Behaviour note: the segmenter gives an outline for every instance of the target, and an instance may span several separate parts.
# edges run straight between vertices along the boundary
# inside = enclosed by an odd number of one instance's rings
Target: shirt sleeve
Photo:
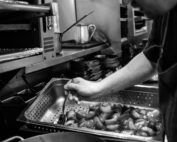
[[[159,59],[162,46],[161,45],[163,36],[162,32],[163,34],[163,28],[161,28],[165,25],[163,25],[164,21],[163,23],[164,18],[160,17],[157,17],[153,22],[152,29],[148,39],[148,42],[146,46],[143,51],[144,54],[148,59],[149,60],[152,62],[157,63],[158,59]]]

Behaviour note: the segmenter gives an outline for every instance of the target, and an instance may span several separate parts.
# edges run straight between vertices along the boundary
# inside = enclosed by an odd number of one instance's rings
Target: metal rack
[[[0,5],[0,10],[7,11],[19,11],[34,12],[38,12],[49,13],[51,9],[50,6],[39,5],[41,6],[26,4],[19,4],[15,3],[3,2],[1,0]]]
[[[57,65],[77,58],[80,57],[96,52],[97,52],[101,50],[106,48],[106,45],[104,44],[98,46],[86,49],[64,49],[62,50],[61,55],[59,55],[51,60],[44,60],[42,54],[41,55],[37,55],[30,57],[22,58],[17,60],[13,60],[6,62],[0,63],[0,73],[8,72],[9,71],[22,68],[26,68],[26,73],[31,73],[39,70],[42,69]]]

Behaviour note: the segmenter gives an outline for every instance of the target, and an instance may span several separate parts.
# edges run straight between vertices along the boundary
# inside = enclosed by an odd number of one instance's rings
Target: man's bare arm
[[[151,63],[146,57],[144,54],[145,53],[141,53],[138,55],[133,59],[124,67],[113,74],[104,79],[100,82],[100,88],[102,88],[101,94],[107,94],[114,93],[125,88],[129,87],[138,83],[140,83],[146,80],[156,72],[156,65]]]

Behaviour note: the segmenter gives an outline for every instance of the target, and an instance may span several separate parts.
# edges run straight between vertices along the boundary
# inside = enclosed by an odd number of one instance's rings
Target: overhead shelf
[[[9,31],[22,30],[27,30],[25,31],[29,30],[28,31],[32,29],[31,25],[29,24],[0,24],[0,31]]]
[[[63,55],[59,56],[56,58],[52,60],[42,62],[34,64],[32,64],[26,67],[26,73],[29,73],[37,71],[43,69],[54,66],[58,64],[59,64],[70,61],[77,58],[87,55],[100,51],[103,49],[104,49],[108,46],[105,44],[97,46],[91,48],[85,49],[75,49],[77,48],[72,49],[68,48],[70,49],[63,49],[62,54]]]
[[[34,64],[37,62],[42,62],[43,60],[43,59],[42,55],[38,55],[36,56],[28,57],[20,59],[14,60],[8,62],[0,63],[0,73],[2,73],[10,71],[17,69],[23,68],[29,65]]]
[[[40,70],[57,65],[74,59],[99,51],[106,48],[107,47],[104,43],[103,45],[96,46],[91,48],[83,49],[63,49],[61,55],[57,56],[58,57],[51,59],[53,60],[45,60],[44,61],[42,53],[41,55],[35,55],[30,57],[20,58],[22,59],[13,60],[6,62],[0,63],[0,73],[2,73],[18,69],[23,68],[27,69],[26,70],[26,73],[31,73]]]
[[[12,2],[8,2],[0,1],[0,11],[19,11],[32,12],[36,12],[49,13],[51,9],[50,6],[38,5],[22,4],[18,3],[20,4]]]

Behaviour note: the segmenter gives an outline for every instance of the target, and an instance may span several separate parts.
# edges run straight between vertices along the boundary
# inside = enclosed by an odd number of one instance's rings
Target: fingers
[[[66,95],[70,95],[68,97],[69,100],[73,100],[77,102],[78,104],[79,102],[79,100],[77,96],[77,95],[82,93],[80,93],[82,86],[83,88],[83,84],[85,83],[83,78],[78,77],[76,78],[75,78],[67,82],[67,83],[64,87],[66,91],[67,89],[68,93],[69,94],[65,93]]]
[[[68,99],[71,100],[75,101],[75,102],[79,103],[79,100],[76,94],[74,94],[78,91],[79,87],[78,85],[80,82],[81,78],[76,78],[72,79],[69,81],[67,83],[64,87],[67,91],[65,92],[68,92],[64,94],[68,95]]]
[[[78,87],[77,83],[78,85],[83,79],[79,77],[72,79],[69,81],[67,83],[64,87],[66,90],[76,90],[77,92],[78,88]]]
[[[76,96],[70,93],[68,95],[68,99],[72,101],[72,100],[76,102],[78,105],[80,103],[79,98]]]
[[[67,90],[73,90],[77,91],[78,89],[78,85],[74,83],[68,83],[63,87]]]
[[[78,103],[79,101],[78,97],[71,94],[69,94],[68,98],[69,100],[73,100]]]
[[[79,77],[72,79],[72,83],[74,83],[79,84],[82,80],[83,82],[83,78]]]

